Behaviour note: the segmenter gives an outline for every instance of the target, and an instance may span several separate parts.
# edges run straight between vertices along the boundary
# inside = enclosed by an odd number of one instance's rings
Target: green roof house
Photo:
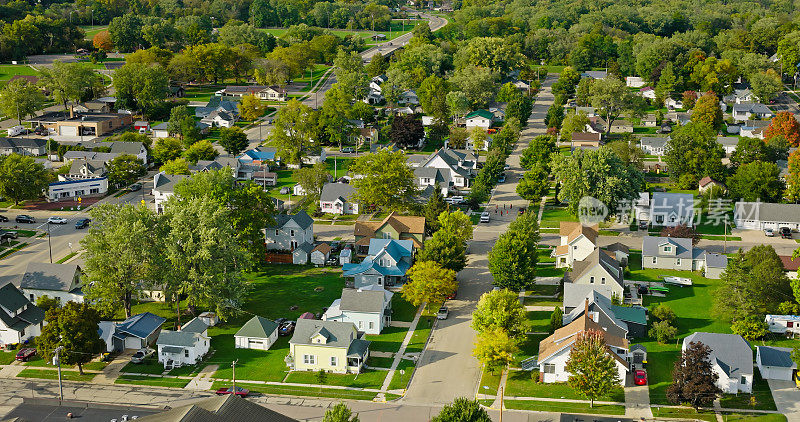
[[[274,344],[278,337],[278,324],[268,319],[259,316],[255,316],[242,326],[242,328],[234,335],[235,341],[235,347],[240,348],[260,350],[268,350]]]

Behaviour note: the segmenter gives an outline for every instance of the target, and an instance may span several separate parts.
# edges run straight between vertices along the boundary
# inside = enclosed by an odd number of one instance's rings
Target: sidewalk
[[[425,308],[425,304],[422,304],[418,309],[416,314],[403,340],[399,349],[394,358],[393,362],[381,387],[382,394],[381,392],[377,398],[385,400],[385,393],[388,389],[395,373],[404,355],[406,349],[411,340],[411,339],[421,317],[422,312]]]
[[[211,389],[213,384],[211,377],[218,369],[220,367],[217,365],[207,365],[183,388],[190,390],[200,390],[202,391]]]
[[[630,418],[637,419],[643,418],[652,420],[653,416],[650,406],[649,393],[649,389],[647,385],[642,386],[624,387],[625,401],[625,416]]]

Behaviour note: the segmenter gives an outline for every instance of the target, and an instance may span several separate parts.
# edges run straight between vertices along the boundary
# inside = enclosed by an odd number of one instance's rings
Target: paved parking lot
[[[788,421],[800,421],[800,391],[794,382],[790,381],[772,380],[768,381],[777,409],[787,417]]]

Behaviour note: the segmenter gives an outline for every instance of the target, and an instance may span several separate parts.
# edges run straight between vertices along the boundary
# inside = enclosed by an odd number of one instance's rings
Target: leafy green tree
[[[365,70],[367,74],[368,78],[373,78],[380,75],[385,74],[389,67],[389,63],[385,56],[378,52],[372,56],[369,63],[365,66]]]
[[[244,120],[254,121],[263,115],[266,108],[258,97],[252,94],[243,96],[239,104],[239,108],[241,116]]]
[[[455,71],[449,80],[452,85],[458,87],[460,91],[465,93],[473,108],[484,108],[494,99],[497,88],[495,81],[497,76],[490,69],[477,67],[470,65]]]
[[[461,149],[466,148],[466,143],[469,136],[469,132],[464,128],[452,126],[449,130],[448,147],[455,149]]]
[[[773,163],[756,161],[739,166],[735,173],[727,181],[731,197],[745,201],[753,201],[760,200],[768,202],[779,202],[783,195],[785,187],[784,183],[780,178],[780,169]]]
[[[601,397],[620,384],[620,380],[616,364],[607,346],[602,332],[591,330],[579,334],[570,352],[565,368],[570,374],[568,382],[571,387],[590,400],[590,407],[592,407],[595,400]]]
[[[553,128],[557,130],[555,133],[559,130],[562,124],[564,117],[564,109],[563,105],[555,101],[548,109],[544,121],[548,129]]]
[[[550,324],[550,328],[549,330],[550,334],[554,333],[555,331],[563,326],[563,312],[559,306],[556,306],[554,310],[551,315]]]
[[[445,211],[439,214],[437,218],[439,223],[440,230],[452,235],[461,242],[464,243],[473,238],[473,226],[469,217],[465,213],[457,209],[454,211]]]
[[[715,129],[719,129],[722,124],[722,111],[719,104],[719,98],[712,93],[706,93],[698,99],[694,106],[691,121],[700,124],[705,124]]]
[[[628,112],[632,114],[638,114],[642,107],[640,98],[636,96],[629,90],[624,82],[614,77],[608,77],[603,79],[597,80],[592,84],[590,91],[590,99],[592,106],[598,109],[599,113],[604,116],[607,125],[606,132],[608,133],[614,121],[624,112]]]
[[[233,126],[233,127],[220,129],[220,139],[219,143],[225,150],[229,154],[233,156],[237,156],[248,147],[249,143],[247,136],[240,127]]]
[[[783,84],[779,75],[773,69],[768,69],[767,71],[755,73],[748,77],[754,94],[762,103],[770,103],[773,98],[780,92],[783,90]]]
[[[554,137],[550,135],[539,135],[529,141],[528,146],[521,152],[520,165],[524,168],[529,170],[533,168],[537,165],[543,166],[549,173],[549,166],[551,161],[551,157],[559,151]]]
[[[281,60],[277,59],[263,59],[257,61],[254,66],[254,77],[259,84],[270,86],[275,86],[284,87],[291,76],[291,70],[287,64]]]
[[[170,135],[179,135],[182,139],[187,147],[191,145],[201,138],[199,131],[196,127],[196,122],[194,116],[194,112],[190,111],[188,107],[184,105],[174,107],[170,111],[170,117],[168,121],[168,131]]]
[[[656,97],[655,102],[657,104],[664,104],[665,101],[675,89],[677,81],[672,62],[668,62],[661,71],[661,73],[655,88]]]
[[[718,376],[714,371],[709,356],[711,351],[709,347],[700,342],[691,342],[686,350],[682,351],[680,358],[675,361],[672,377],[673,383],[667,388],[667,399],[674,404],[688,403],[697,410],[701,407],[710,406],[716,398],[722,392],[716,385]]]
[[[445,405],[439,414],[432,419],[433,422],[490,422],[491,419],[485,409],[483,409],[477,401],[462,397],[454,399],[453,403]]]
[[[690,76],[690,80],[703,92],[711,91],[720,96],[732,93],[733,85],[738,76],[738,72],[729,59],[724,59],[720,60],[715,57],[709,57],[702,61],[698,62],[694,67]]]
[[[40,89],[24,80],[15,80],[7,83],[0,91],[0,111],[7,116],[15,117],[20,125],[22,124],[22,119],[28,116],[34,116],[37,110],[41,108],[46,100]]]
[[[605,146],[614,152],[615,155],[621,160],[624,165],[641,170],[643,169],[644,153],[642,149],[631,139],[624,139],[614,142],[608,142]]]
[[[446,99],[446,103],[451,115],[455,121],[458,117],[466,115],[470,109],[470,104],[469,100],[467,96],[464,92],[459,90],[460,91],[451,91],[447,93]]]
[[[13,201],[16,206],[22,201],[27,200],[32,200],[41,197],[42,192],[46,190],[50,181],[50,177],[47,171],[42,164],[38,163],[30,156],[24,156],[13,153],[0,160],[0,192],[4,197]]]
[[[661,320],[653,323],[648,333],[649,336],[656,339],[660,344],[665,344],[671,340],[674,339],[677,334],[677,330],[669,321],[665,320]]]
[[[117,100],[117,107],[124,107],[142,111],[143,115],[148,115],[165,100],[168,92],[169,80],[166,69],[158,65],[146,65],[138,63],[129,63],[114,71],[113,83]]]
[[[334,66],[334,73],[336,77],[337,84],[350,96],[349,100],[359,100],[365,97],[368,84],[367,76],[361,56],[355,51],[346,52],[345,50],[340,48],[333,62]]]
[[[741,336],[746,340],[751,342],[763,337],[769,333],[769,329],[768,325],[764,320],[764,318],[758,315],[750,315],[740,320],[732,321],[731,328],[732,332]]]
[[[110,23],[108,29],[109,34],[114,46],[121,52],[132,52],[142,45],[143,40],[142,35],[142,30],[143,24],[142,19],[138,14],[132,13],[129,13],[113,18]]]
[[[196,142],[187,148],[183,153],[183,157],[190,163],[195,164],[200,160],[214,160],[219,154],[218,152],[208,140],[203,140]]]
[[[663,303],[659,303],[659,304],[653,307],[650,312],[650,315],[657,319],[659,321],[666,321],[672,324],[676,319],[676,315],[674,311],[669,307]]]
[[[517,342],[501,329],[496,328],[492,330],[478,333],[478,338],[473,351],[473,355],[482,363],[487,370],[494,374],[498,370],[502,370],[513,362],[515,354],[519,352]]]
[[[590,123],[586,114],[582,113],[569,112],[564,118],[561,125],[560,136],[562,142],[570,142],[572,139],[572,134],[575,132],[584,132],[586,126]]]
[[[425,218],[426,226],[426,235],[430,236],[440,229],[438,218],[440,214],[448,209],[448,205],[444,200],[441,188],[438,182],[434,186],[433,191],[423,207],[423,211],[422,213]]]
[[[528,327],[527,315],[524,307],[520,302],[518,293],[505,289],[484,293],[480,298],[476,309],[472,315],[472,328],[480,333],[487,332],[491,332],[497,329],[501,330],[507,334],[511,339],[518,339],[523,337]]]
[[[691,122],[678,128],[671,136],[666,145],[666,151],[664,155],[664,159],[670,170],[670,176],[675,182],[680,181],[680,177],[689,174],[697,181],[704,176],[708,176],[715,180],[724,180],[725,168],[721,161],[725,156],[724,148],[716,141],[716,132],[708,125]]]
[[[324,162],[320,162],[315,164],[311,167],[300,168],[293,171],[294,178],[298,183],[303,188],[307,195],[311,197],[314,202],[320,197],[323,186],[329,181],[330,175]]]
[[[426,114],[431,115],[440,120],[444,120],[449,116],[447,101],[447,96],[449,92],[447,83],[443,78],[433,75],[431,75],[424,80],[417,91],[416,90],[421,105]]]
[[[151,155],[154,160],[159,163],[165,163],[180,157],[183,152],[183,146],[179,139],[173,138],[161,138],[157,139],[151,151]]]
[[[539,201],[548,191],[550,186],[550,182],[548,179],[548,175],[543,167],[539,165],[527,171],[519,182],[516,188],[516,192],[521,197],[529,201]]]
[[[100,353],[105,343],[100,339],[97,327],[100,321],[100,314],[87,303],[80,303],[69,301],[62,307],[51,308],[47,311],[45,320],[47,324],[42,327],[41,334],[37,338],[37,351],[43,355],[49,362],[55,355],[55,350],[59,347],[63,348],[58,355],[61,364],[68,367],[78,365],[79,374],[83,375],[83,365],[92,360],[94,354]]]
[[[50,92],[52,97],[55,102],[63,105],[66,111],[69,101],[77,103],[85,99],[92,98],[104,90],[104,83],[100,75],[96,73],[85,63],[66,63],[56,60],[51,67],[43,67],[40,71],[40,78],[38,84]]]
[[[417,261],[431,261],[435,262],[444,268],[457,272],[462,270],[466,265],[466,243],[454,234],[440,229],[425,241],[423,250],[418,253]]]
[[[502,74],[508,73],[509,71],[517,68],[524,58],[520,53],[517,44],[508,42],[504,39],[499,37],[477,37],[471,39],[470,42],[457,50],[454,58],[454,62],[457,68],[461,68],[472,65],[473,66],[490,69],[495,72]]]
[[[357,202],[363,204],[374,204],[378,207],[387,210],[402,210],[411,207],[410,202],[417,191],[413,171],[407,164],[405,154],[401,151],[390,152],[387,148],[376,153],[363,155],[355,160],[349,167],[350,173],[360,176],[353,179],[350,184],[358,191],[354,194]]]
[[[402,286],[401,293],[404,299],[408,301],[415,306],[419,306],[424,303],[443,303],[447,297],[457,290],[458,284],[456,277],[456,272],[442,267],[437,262],[431,261],[417,261],[408,271],[408,281]]]
[[[38,297],[36,301],[36,306],[43,310],[45,313],[51,309],[55,308],[59,308],[61,305],[60,299],[57,297],[51,297],[47,295],[43,295]]]
[[[736,145],[736,149],[731,155],[730,159],[731,163],[738,167],[742,165],[757,161],[772,161],[770,155],[769,149],[767,145],[764,141],[756,138],[744,137],[740,137]]]
[[[142,160],[135,156],[128,154],[123,154],[111,160],[108,165],[108,172],[109,182],[115,186],[125,186],[133,183],[146,174],[146,169]]]
[[[520,216],[510,224],[508,231],[502,234],[494,245],[488,256],[488,267],[494,279],[494,285],[514,291],[519,291],[530,285],[535,278],[537,258],[537,248],[539,239],[538,228],[535,218],[529,212]]]
[[[359,422],[358,414],[353,415],[351,410],[343,403],[337,403],[333,408],[327,410],[323,418],[323,422]]]
[[[87,300],[106,315],[112,315],[117,309],[123,309],[126,317],[130,317],[132,304],[136,294],[142,286],[148,286],[152,283],[155,270],[162,264],[157,257],[157,251],[159,247],[159,223],[156,215],[144,206],[102,204],[94,207],[89,212],[92,219],[87,235],[80,242],[85,251],[83,268],[88,282],[84,288]]]
[[[169,175],[186,175],[190,174],[189,165],[186,159],[182,157],[180,157],[164,162],[159,171],[163,172]]]
[[[306,149],[311,146],[311,136],[313,132],[313,124],[311,117],[313,110],[309,107],[293,99],[288,102],[287,105],[279,109],[273,122],[274,126],[270,136],[270,140],[273,145],[277,147],[279,156],[285,161],[290,164],[299,164]]]

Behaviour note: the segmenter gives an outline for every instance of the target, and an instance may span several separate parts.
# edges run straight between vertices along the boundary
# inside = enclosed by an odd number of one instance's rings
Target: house
[[[18,288],[34,303],[42,296],[59,299],[60,303],[64,304],[70,301],[81,303],[85,300],[82,290],[81,269],[77,264],[54,264],[29,262],[25,271],[15,283]]]
[[[477,156],[469,151],[454,150],[447,148],[441,148],[421,161],[414,170],[417,186],[423,189],[428,186],[433,186],[438,182],[442,189],[443,195],[447,195],[450,191],[457,191],[464,188],[468,188],[477,171]]]
[[[725,96],[723,96],[722,101],[726,103],[732,103],[736,104],[749,103],[753,102],[757,99],[749,88],[743,89],[734,89],[734,92]]]
[[[739,104],[734,104],[732,110],[732,115],[735,121],[739,122],[743,122],[750,119],[771,119],[775,115],[766,105],[758,103],[741,103]]]
[[[716,139],[717,143],[721,145],[727,155],[734,153],[738,144],[739,137],[723,136],[718,136]]]
[[[370,239],[368,254],[359,264],[349,263],[343,265],[343,278],[353,278],[351,283],[348,279],[347,283],[356,289],[375,284],[379,286],[392,286],[404,283],[406,274],[413,262],[413,242],[409,240],[379,239]]]
[[[692,271],[702,269],[702,263],[705,251],[694,247],[690,238],[682,238],[646,236],[643,238],[642,255],[642,268],[651,268]]]
[[[670,227],[680,225],[692,226],[694,219],[694,198],[693,194],[661,192],[653,192],[652,197],[650,215],[650,223],[653,225]]]
[[[370,285],[357,289],[347,288],[343,289],[341,298],[335,300],[322,316],[323,321],[334,321],[351,322],[356,325],[358,331],[368,334],[380,334],[384,328],[390,326],[392,310],[391,302],[394,294],[377,285]]]
[[[789,279],[794,279],[798,278],[798,271],[800,268],[800,257],[795,259],[790,255],[779,255],[783,266],[783,269]]]
[[[665,100],[664,105],[665,107],[671,110],[684,108],[684,104],[680,100],[676,100],[672,98],[669,97]]]
[[[215,110],[210,113],[205,117],[201,119],[201,122],[207,124],[211,127],[224,127],[228,128],[233,126],[237,120],[237,117],[224,111],[219,111]]]
[[[350,263],[352,258],[352,249],[344,248],[346,249],[341,250],[339,254],[339,264],[342,265]]]
[[[355,325],[351,322],[313,320],[308,319],[298,319],[293,336],[289,341],[290,351],[287,359],[290,369],[294,370],[317,371],[322,370],[337,373],[359,373],[369,355],[369,348],[370,342],[364,339],[364,335],[358,333]]]
[[[313,244],[309,243],[302,243],[292,250],[292,263],[296,265],[306,265],[309,260],[311,252],[314,248]]]
[[[765,321],[768,326],[769,331],[773,333],[794,337],[800,334],[800,316],[790,315],[765,315]]]
[[[101,160],[89,160],[85,158],[72,160],[68,173],[58,176],[59,181],[78,180],[93,179],[105,177],[108,175],[108,170],[105,161]]]
[[[371,90],[366,97],[362,101],[370,105],[375,105],[381,103],[384,99],[384,98],[380,93],[380,92],[373,90]]]
[[[320,197],[320,209],[322,212],[336,214],[359,214],[359,204],[355,202],[354,194],[356,191],[354,187],[349,184],[343,183],[326,183],[323,187]]]
[[[310,260],[312,264],[319,266],[324,266],[331,252],[331,247],[326,243],[320,243],[313,248],[310,253]]]
[[[644,98],[646,99],[655,100],[656,98],[656,94],[655,90],[651,87],[643,87],[640,91],[640,95]]]
[[[277,184],[278,176],[277,172],[272,172],[265,170],[257,170],[252,173],[252,179],[255,183],[260,185],[264,187],[269,186],[274,186]]]
[[[156,343],[158,348],[158,361],[162,363],[166,369],[170,369],[182,366],[195,364],[200,361],[209,350],[210,342],[210,338],[207,333],[208,325],[198,318],[194,318],[185,324],[177,331],[163,330],[159,335]]]
[[[619,242],[616,242],[612,244],[605,247],[606,251],[613,253],[615,258],[623,267],[627,265],[630,253],[630,248],[627,246]]]
[[[286,90],[278,86],[249,85],[247,86],[228,86],[225,88],[216,92],[217,97],[218,96],[242,97],[248,95],[253,95],[262,100],[277,101],[286,101]]]
[[[185,89],[183,86],[179,85],[169,85],[167,96],[170,98],[183,98],[185,95]]]
[[[663,156],[665,152],[666,145],[670,138],[668,137],[642,137],[640,140],[640,145],[641,149],[645,152],[645,154],[657,156]]]
[[[157,139],[166,138],[170,136],[168,128],[169,126],[169,122],[164,122],[157,125],[151,127],[151,136]]]
[[[240,348],[258,350],[267,350],[278,340],[278,324],[268,319],[259,316],[255,316],[246,322],[234,335],[235,348]]]
[[[264,147],[258,147],[246,151],[236,158],[243,163],[256,166],[267,166],[271,163],[279,161],[276,155],[277,151],[276,148]]]
[[[633,127],[632,123],[626,120],[615,120],[611,125],[610,129],[610,133],[633,133]]]
[[[321,149],[314,151],[309,150],[305,150],[301,158],[301,164],[312,165],[324,162],[326,159],[326,151],[321,148]]]
[[[71,180],[54,182],[49,184],[47,197],[48,201],[53,202],[64,200],[75,200],[84,197],[89,197],[102,196],[106,194],[108,190],[108,177],[95,178],[78,180]]]
[[[563,286],[563,310],[564,314],[568,314],[577,308],[586,306],[585,305],[586,298],[593,292],[609,298],[612,297],[613,293],[611,285],[587,284],[583,284],[565,283]]]
[[[121,155],[125,154],[134,156],[142,161],[144,165],[148,165],[148,151],[142,142],[130,142],[117,141],[110,143],[110,145],[112,154],[117,154]]]
[[[748,137],[761,139],[765,139],[765,131],[772,121],[766,120],[747,120],[739,127],[739,135],[744,137]]]
[[[581,78],[600,79],[604,79],[608,76],[608,72],[604,70],[602,71],[586,71],[582,73],[581,74]]]
[[[636,220],[641,223],[649,223],[650,219],[650,192],[640,192],[638,198],[635,200],[633,205],[634,207],[633,213]]]
[[[626,86],[633,88],[640,88],[644,86],[645,82],[643,78],[635,76],[629,76],[625,78]]]
[[[706,278],[713,279],[720,279],[722,274],[727,267],[728,262],[728,258],[726,255],[714,253],[706,251],[704,254],[704,258],[702,264],[703,271]]]
[[[704,176],[698,183],[698,190],[701,195],[708,190],[716,186],[724,190],[725,190],[725,186],[721,183],[715,180],[708,176]]]
[[[217,314],[214,312],[206,311],[198,315],[198,317],[202,322],[206,323],[209,327],[214,326],[219,322],[219,318]]]
[[[762,230],[769,228],[776,230],[782,227],[787,227],[793,230],[800,230],[800,204],[785,204],[754,202],[736,202],[734,206],[734,220],[737,228],[751,230]]]
[[[488,105],[488,111],[493,114],[492,121],[499,123],[505,121],[505,115],[507,106],[507,102],[494,102]]]
[[[121,322],[107,321],[101,321],[99,325],[99,333],[101,338],[106,343],[106,352],[120,352],[127,349],[137,350],[151,346],[155,343],[161,332],[161,328],[166,319],[148,312],[133,315]]]
[[[739,335],[701,332],[696,332],[683,339],[682,351],[686,351],[692,343],[701,343],[710,348],[709,359],[712,365],[712,371],[718,375],[716,385],[725,393],[736,394],[740,392],[747,393],[752,392],[753,374],[753,356],[750,344]]]
[[[597,115],[596,110],[594,107],[588,106],[578,106],[576,107],[575,108],[575,113],[578,114],[584,114],[589,118],[596,117]]]
[[[772,379],[777,380],[792,381],[794,372],[797,368],[797,364],[793,360],[791,356],[793,349],[785,347],[756,346],[756,365],[762,378],[767,380]]]
[[[566,273],[564,279],[565,283],[596,285],[610,285],[613,297],[622,298],[624,288],[623,273],[622,269],[611,253],[600,249],[596,249],[582,261],[574,261],[573,266],[573,270]]]
[[[608,126],[607,121],[598,115],[593,117],[589,117],[589,122],[586,127],[585,132],[596,133],[602,134],[605,133]]]
[[[202,119],[207,118],[213,111],[222,112],[235,117],[238,118],[239,114],[238,106],[236,102],[221,99],[221,97],[212,97],[205,106],[195,108],[195,117]]]
[[[648,114],[642,118],[641,119],[641,124],[645,127],[657,127],[657,119],[655,115],[653,114]]]
[[[603,144],[601,143],[602,137],[601,133],[575,132],[577,133],[572,133],[571,146],[572,148],[581,147],[599,147]]]
[[[419,105],[419,100],[417,95],[415,91],[411,90],[408,90],[401,93],[396,103],[403,106],[412,105],[414,106]]]
[[[257,97],[262,100],[273,101],[286,101],[287,97],[287,92],[285,89],[278,86],[267,86],[256,94]]]
[[[281,414],[236,395],[231,394],[217,396],[195,401],[190,404],[176,406],[158,413],[138,418],[138,422],[163,422],[167,421],[182,422],[219,422],[242,421],[248,420],[257,421],[282,422],[297,422],[297,420]]]
[[[575,260],[579,261],[584,259],[596,249],[596,242],[598,226],[587,226],[579,222],[567,222],[561,221],[559,229],[560,241],[560,245],[553,250],[551,256],[556,258],[556,268],[572,267]]]
[[[465,123],[467,130],[477,127],[487,130],[490,128],[494,118],[494,114],[487,110],[481,109],[470,113],[465,116]]]
[[[42,126],[50,130],[56,135],[77,137],[80,136],[101,136],[117,130],[133,123],[132,115],[124,113],[76,113],[72,110],[68,113],[58,111],[48,112],[24,121],[30,123],[34,126]]]
[[[47,141],[43,139],[19,138],[14,138],[0,137],[0,155],[8,155],[15,153],[19,155],[32,156],[41,156],[47,154]]]
[[[465,149],[472,151],[489,151],[492,143],[492,137],[488,136],[484,140],[480,141],[476,141],[474,137],[470,134],[467,138],[465,142]],[[483,142],[479,144],[478,142]]]
[[[417,216],[402,216],[392,212],[380,222],[356,221],[354,228],[354,233],[356,250],[359,254],[363,254],[367,253],[371,239],[376,238],[381,239],[412,240],[414,248],[421,249],[425,239],[425,217]]]
[[[145,121],[135,121],[133,125],[134,129],[140,133],[145,133],[149,131],[150,131],[150,126],[149,122]]]
[[[567,325],[587,312],[591,319],[601,325],[606,332],[611,335],[624,338],[638,338],[647,336],[647,318],[645,308],[641,307],[632,307],[618,306],[613,304],[610,296],[605,295],[596,290],[590,290],[583,299],[585,306],[574,307],[571,312],[563,314],[563,324]]]
[[[14,284],[9,282],[0,287],[0,346],[5,346],[11,344],[22,343],[39,335],[44,324],[45,312],[40,308],[33,304]]]
[[[669,112],[665,114],[664,118],[672,122],[677,123],[681,125],[687,125],[691,120],[691,109],[690,112]]]
[[[174,193],[174,189],[175,185],[185,178],[190,177],[187,175],[168,175],[163,172],[159,172],[154,177],[154,181],[152,193],[154,197],[155,210],[159,213],[163,213],[164,206],[167,201]]]
[[[313,219],[304,211],[302,210],[293,215],[285,214],[279,214],[274,217],[275,225],[264,228],[266,250],[291,251],[306,243],[312,244],[314,240]]]
[[[542,340],[539,345],[539,350],[537,361],[539,367],[540,381],[545,383],[564,382],[568,381],[570,373],[566,371],[566,364],[569,358],[573,345],[582,336],[593,332],[602,333],[607,347],[606,351],[612,357],[618,372],[620,382],[624,385],[630,366],[630,358],[629,343],[627,339],[607,333],[601,325],[590,318],[585,311],[582,315],[567,325],[558,329],[551,335]],[[584,306],[588,309],[588,303]]]

